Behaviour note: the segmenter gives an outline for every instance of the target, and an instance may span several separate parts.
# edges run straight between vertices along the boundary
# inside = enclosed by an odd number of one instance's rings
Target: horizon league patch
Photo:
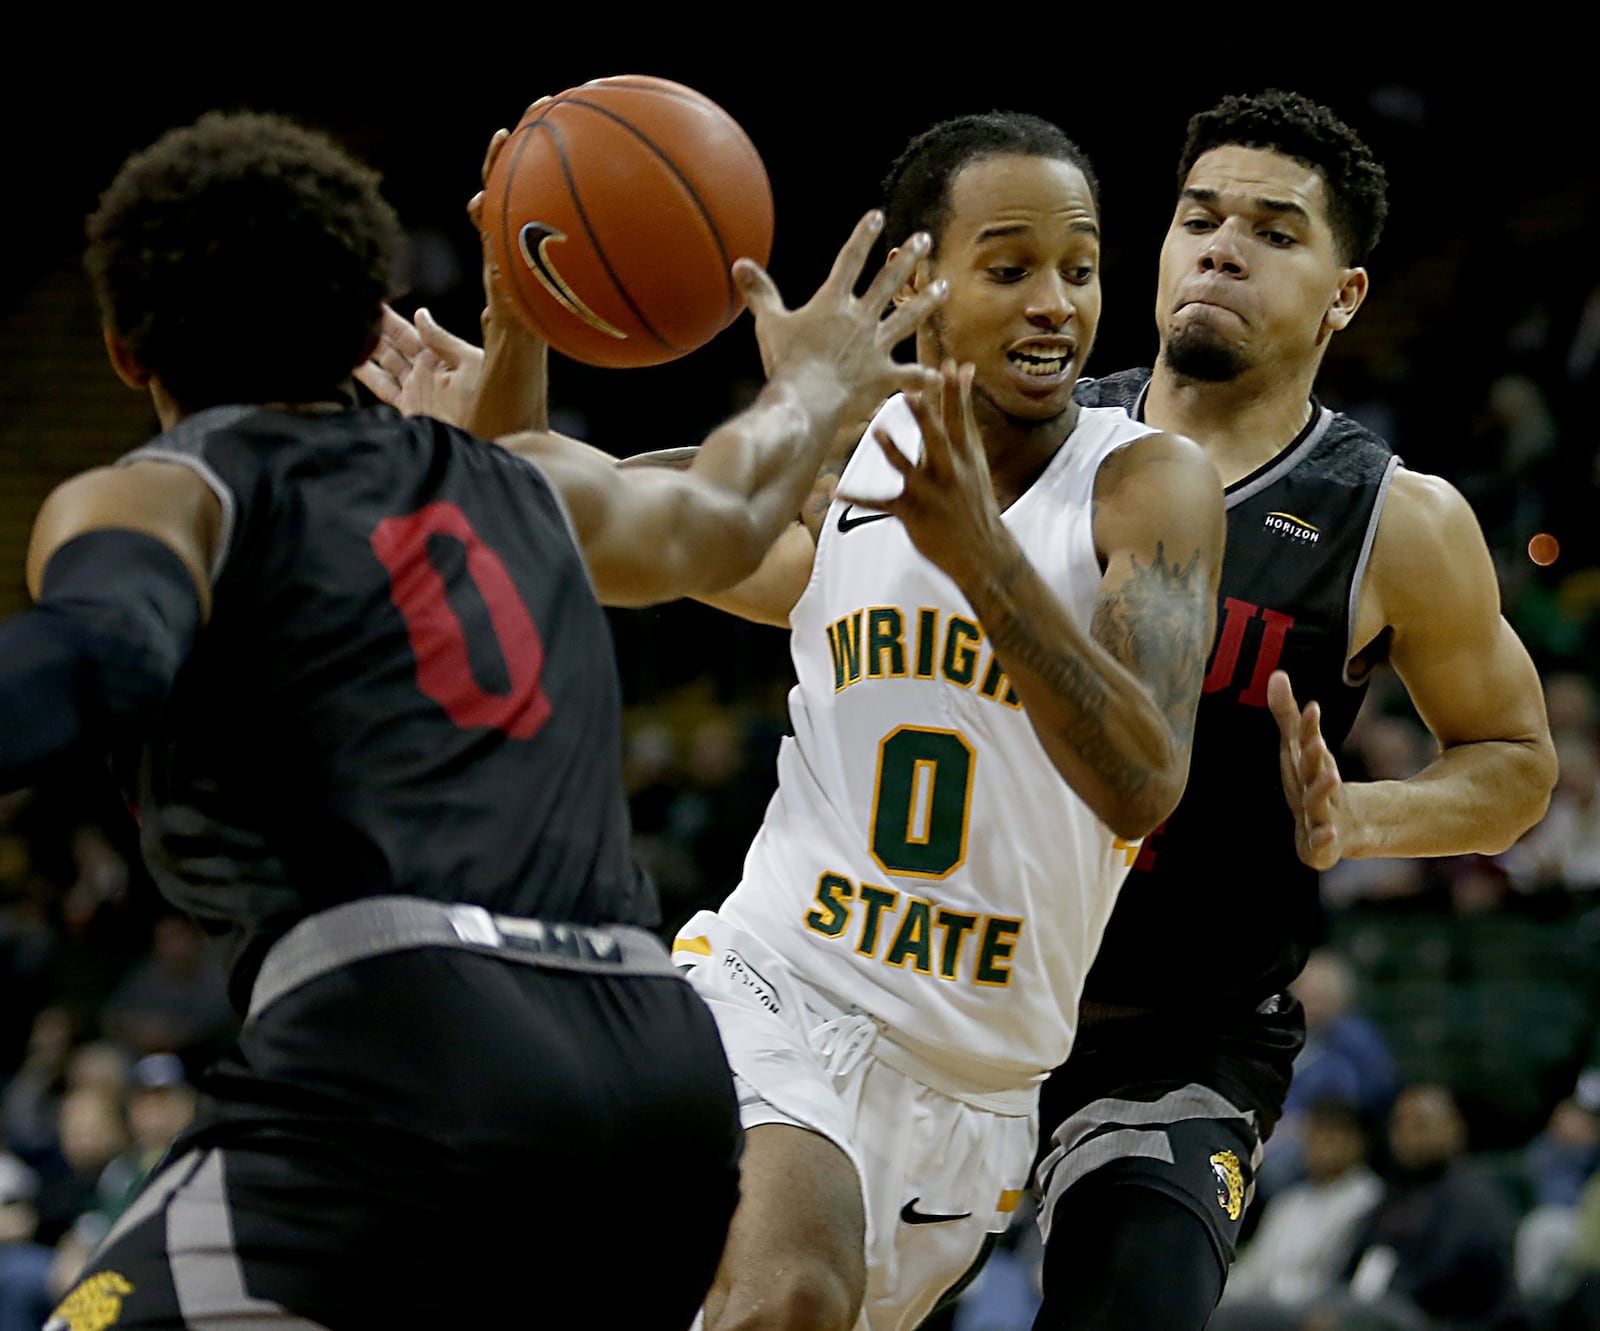
[[[774,1014],[780,1013],[782,1008],[773,986],[738,953],[731,949],[725,949],[721,955],[721,963],[724,969],[753,993],[765,1009]]]

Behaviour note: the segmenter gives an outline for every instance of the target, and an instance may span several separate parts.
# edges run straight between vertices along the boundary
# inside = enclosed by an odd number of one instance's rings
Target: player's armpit
[[[1358,634],[1377,625],[1392,629],[1389,657],[1420,716],[1440,745],[1440,757],[1409,781],[1350,784],[1352,825],[1347,855],[1422,856],[1500,852],[1544,815],[1557,768],[1538,673],[1527,651],[1501,613],[1497,576],[1478,522],[1462,495],[1442,479],[1400,469],[1395,474],[1376,536],[1362,597]]]

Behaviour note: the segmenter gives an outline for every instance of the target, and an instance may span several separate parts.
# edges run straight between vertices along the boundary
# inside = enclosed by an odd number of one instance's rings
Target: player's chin
[[[1007,415],[1017,419],[1029,421],[1046,421],[1061,415],[1071,407],[1074,377],[1051,385],[1017,385],[1014,379],[1001,391],[994,392],[990,395]]]

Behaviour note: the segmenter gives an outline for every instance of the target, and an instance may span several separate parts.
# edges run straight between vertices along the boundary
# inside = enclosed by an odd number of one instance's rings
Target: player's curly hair
[[[1298,93],[1273,88],[1257,94],[1228,96],[1212,108],[1191,117],[1178,171],[1178,184],[1181,191],[1196,160],[1211,149],[1229,145],[1266,149],[1286,155],[1319,172],[1325,181],[1332,230],[1343,261],[1352,266],[1364,265],[1379,241],[1387,213],[1387,174],[1360,136],[1328,108]]]
[[[986,113],[964,115],[938,122],[911,139],[888,170],[881,187],[885,220],[885,242],[897,246],[920,229],[929,232],[936,254],[951,210],[950,184],[962,169],[974,161],[1001,155],[1035,156],[1069,162],[1083,172],[1097,210],[1100,205],[1098,180],[1086,154],[1058,125],[1031,114],[997,110]]]
[[[85,264],[103,319],[142,368],[156,375],[179,404],[190,410],[228,402],[312,401],[337,396],[374,339],[403,236],[396,214],[379,193],[379,177],[329,138],[275,114],[212,111],[187,127],[172,130],[124,163],[88,220]]]

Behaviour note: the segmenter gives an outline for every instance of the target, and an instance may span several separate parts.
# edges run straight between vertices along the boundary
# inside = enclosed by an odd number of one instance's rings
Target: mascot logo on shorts
[[[103,1271],[90,1276],[75,1287],[57,1308],[43,1331],[104,1331],[115,1324],[119,1318],[124,1297],[133,1292],[133,1284],[114,1271]]]
[[[1210,1162],[1216,1181],[1218,1203],[1231,1220],[1238,1221],[1243,1211],[1245,1192],[1242,1169],[1237,1155],[1231,1151],[1222,1151],[1210,1156]]]

